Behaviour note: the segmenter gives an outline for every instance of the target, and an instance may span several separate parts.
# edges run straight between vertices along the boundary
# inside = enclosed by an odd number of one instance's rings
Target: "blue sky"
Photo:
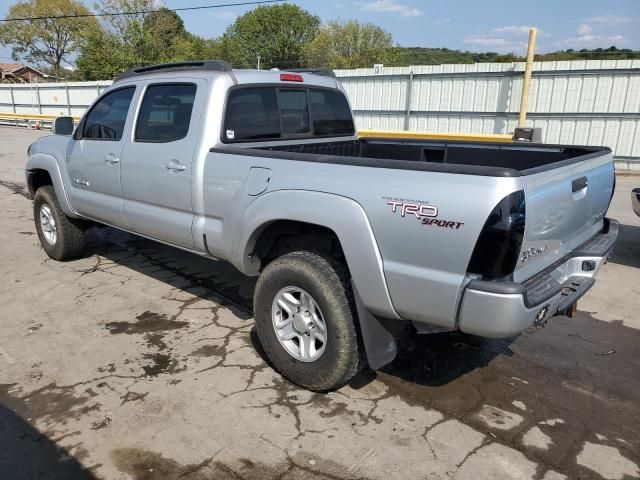
[[[376,24],[391,32],[395,42],[403,46],[441,47],[476,51],[525,52],[529,26],[539,27],[538,51],[543,52],[571,48],[575,49],[616,46],[620,48],[640,49],[640,0],[535,0],[531,2],[520,2],[501,0],[424,0],[297,0],[293,2],[319,16],[323,21],[355,19]],[[237,16],[247,11],[250,7],[225,7],[220,9],[180,12],[188,30],[206,37],[219,36]],[[222,0],[158,0],[169,8],[231,2]],[[14,1],[0,0],[0,16],[4,17]],[[11,49],[0,47],[0,62],[6,61]],[[86,1],[89,6],[93,1]]]

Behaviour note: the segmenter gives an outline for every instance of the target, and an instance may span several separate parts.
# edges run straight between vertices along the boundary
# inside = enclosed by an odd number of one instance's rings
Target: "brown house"
[[[42,83],[50,81],[52,77],[32,67],[18,63],[4,64],[0,63],[0,83]]]

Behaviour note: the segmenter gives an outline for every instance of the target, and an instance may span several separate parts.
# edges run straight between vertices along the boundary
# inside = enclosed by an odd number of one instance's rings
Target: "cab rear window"
[[[222,135],[222,140],[227,143],[235,142],[260,141],[293,138],[306,138],[324,136],[340,136],[353,135],[355,130],[351,113],[347,100],[340,91],[316,88],[291,88],[267,86],[263,87],[243,87],[232,90],[228,98]]]

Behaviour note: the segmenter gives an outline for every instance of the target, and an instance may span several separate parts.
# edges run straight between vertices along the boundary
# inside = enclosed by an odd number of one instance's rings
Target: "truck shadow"
[[[421,385],[432,386],[438,386],[445,385],[470,372],[487,366],[496,356],[513,356],[510,345],[514,338],[508,339],[487,339],[464,334],[459,332],[450,332],[419,335],[412,332],[408,332],[396,340],[399,348],[396,360],[382,369],[384,373]]]
[[[132,235],[111,227],[100,227],[87,230],[85,256],[95,256],[97,264],[81,273],[87,274],[109,268],[114,264],[120,265],[164,283],[177,290],[187,291],[203,299],[212,301],[227,308],[242,321],[252,319],[252,296],[256,279],[245,276],[228,262],[208,259],[173,247]],[[104,257],[107,262],[102,262],[100,257]]]
[[[0,471],[3,479],[22,479],[26,480],[45,479],[92,480],[97,478],[75,458],[64,449],[56,444],[44,434],[35,429],[31,425],[3,403],[4,399],[0,395],[0,440]]]
[[[613,252],[608,261],[610,262],[635,268],[640,268],[640,226],[621,224],[620,227],[619,236]]]
[[[381,376],[402,381],[409,385],[432,387],[439,387],[454,383],[458,379],[475,370],[487,367],[492,360],[498,356],[512,357],[513,353],[509,346],[514,339],[485,339],[456,332],[436,333],[419,335],[412,331],[407,331],[396,337],[398,345],[398,353],[395,360],[377,372],[366,367],[349,382],[349,386],[356,390],[363,388]],[[264,362],[273,367],[262,347],[254,326],[250,334],[251,343]]]
[[[377,378],[379,374],[423,386],[438,387],[449,384],[475,370],[487,367],[492,360],[499,356],[509,357],[513,355],[510,345],[517,337],[505,339],[488,339],[465,334],[461,332],[448,332],[424,334],[417,334],[408,323],[393,333],[398,347],[398,352],[395,360],[377,372],[366,369],[349,384],[353,388],[361,388]]]

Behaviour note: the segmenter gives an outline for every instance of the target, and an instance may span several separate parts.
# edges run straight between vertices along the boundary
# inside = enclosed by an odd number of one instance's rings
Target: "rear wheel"
[[[84,242],[84,232],[81,221],[67,217],[60,206],[53,187],[48,184],[39,188],[34,195],[34,217],[36,229],[41,245],[50,258],[61,261],[76,258],[82,253]]]
[[[357,374],[363,362],[354,321],[356,317],[347,274],[343,266],[330,257],[319,253],[304,251],[299,251],[283,255],[267,265],[259,277],[254,294],[254,309],[256,326],[259,338],[266,354],[276,369],[289,380],[308,389],[316,391],[326,391],[342,386]]]

